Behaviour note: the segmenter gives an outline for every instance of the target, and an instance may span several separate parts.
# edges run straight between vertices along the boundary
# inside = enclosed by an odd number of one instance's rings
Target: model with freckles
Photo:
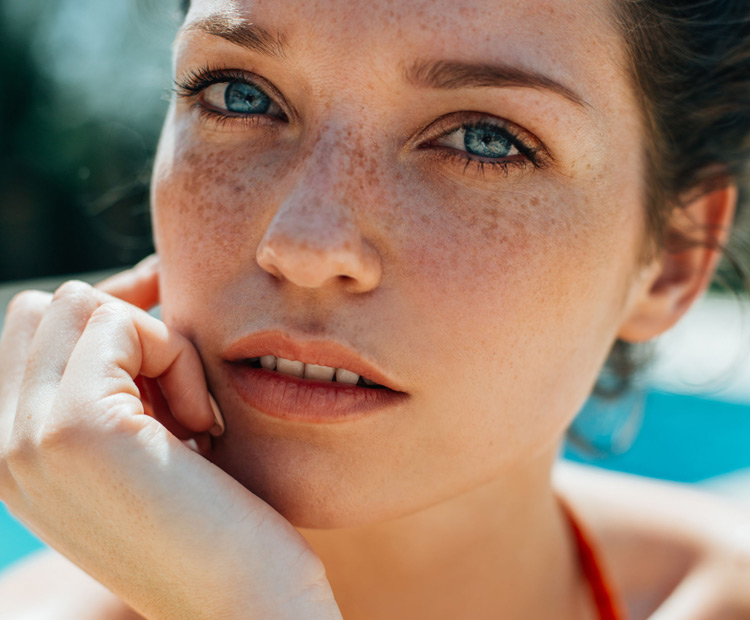
[[[585,401],[614,346],[651,340],[676,323],[709,283],[735,216],[750,130],[747,106],[734,95],[750,90],[750,17],[739,2],[708,2],[704,21],[671,3],[620,0],[405,2],[194,0],[174,43],[175,88],[155,160],[152,188],[155,258],[95,288],[68,282],[53,295],[29,292],[10,307],[0,351],[3,380],[0,416],[0,496],[15,514],[109,591],[89,586],[75,617],[213,618],[594,620],[633,617],[674,618],[726,618],[750,607],[741,585],[749,571],[728,561],[713,569],[724,585],[689,617],[663,601],[698,556],[696,521],[744,522],[737,513],[708,504],[699,515],[692,496],[563,469],[555,486],[550,479],[567,426]],[[715,55],[665,50],[664,67],[640,58],[649,44],[658,50],[658,25],[689,42],[698,30],[715,48]],[[655,517],[646,536],[641,506],[673,493],[673,514]],[[699,62],[704,81],[723,79],[712,99],[692,91]],[[655,560],[622,552],[624,540],[665,551]],[[701,115],[662,99],[672,92],[702,103]],[[669,123],[688,124],[682,143]],[[161,321],[143,311],[160,301]]]

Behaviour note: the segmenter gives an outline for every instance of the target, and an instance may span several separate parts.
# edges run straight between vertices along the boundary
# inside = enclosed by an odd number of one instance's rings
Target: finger
[[[75,399],[84,402],[101,401],[119,394],[138,395],[134,380],[140,374],[150,378],[159,378],[159,383],[171,411],[177,421],[193,432],[205,432],[212,428],[216,421],[208,392],[203,368],[199,355],[188,339],[145,312],[118,302],[108,302],[98,307],[93,313],[70,358],[63,382],[82,391]],[[143,410],[139,400],[138,407]]]
[[[111,296],[80,282],[67,282],[58,289],[34,337],[20,397],[16,421],[20,438],[33,435],[43,422],[41,418],[35,421],[34,416],[43,416],[51,410],[60,382],[70,362],[70,357],[94,312],[104,304],[119,306],[147,336],[143,350],[138,347],[136,359],[141,373],[152,378],[158,377],[176,420],[186,428],[197,433],[212,428],[213,415],[207,417],[195,403],[207,402],[212,413],[202,367],[197,352],[189,341],[144,311],[116,300]],[[83,363],[84,369],[91,365],[117,343],[109,341],[114,335],[101,333],[102,340],[89,350],[90,360]],[[125,392],[139,395],[135,383],[131,381]],[[90,379],[80,378],[85,383],[90,383]]]
[[[181,440],[192,438],[195,434],[186,430],[184,426],[177,422],[162,391],[157,380],[140,375],[134,380],[140,392],[141,400],[144,406],[145,413],[157,420],[174,435]]]
[[[152,254],[141,261],[132,268],[114,275],[95,285],[97,289],[133,305],[146,310],[159,303],[159,280],[158,276],[159,260],[157,254]]]
[[[83,282],[77,281],[67,281],[55,291],[48,308],[35,333],[31,346],[21,399],[26,395],[38,404],[44,403],[49,406],[66,367],[70,356],[94,311],[102,304],[115,301],[114,297]]]
[[[51,303],[41,320],[32,341],[25,373],[19,396],[16,423],[21,425],[33,422],[30,412],[47,412],[51,406],[71,354],[92,313],[100,304],[91,286],[82,282],[70,281],[60,286],[52,297]]]
[[[7,309],[3,332],[0,341],[0,416],[10,408],[15,409],[21,382],[23,378],[32,341],[44,314],[51,301],[52,295],[41,291],[24,291],[13,298]]]
[[[0,342],[0,458],[8,444],[14,422],[22,380],[26,369],[29,352],[34,335],[51,300],[52,294],[37,291],[26,291],[17,295],[8,306],[3,333]],[[4,487],[5,481],[0,481],[0,486]]]

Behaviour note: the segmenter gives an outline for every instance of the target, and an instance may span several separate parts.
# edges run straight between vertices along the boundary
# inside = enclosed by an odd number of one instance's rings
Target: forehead
[[[623,43],[614,23],[608,0],[405,0],[210,0],[193,0],[188,22],[215,15],[249,20],[282,35],[293,55],[314,57],[324,64],[345,65],[355,71],[363,59],[374,68],[398,64],[411,57],[428,57],[501,63],[531,69],[567,86],[587,101],[595,98],[602,88],[609,88],[611,81],[624,79]]]

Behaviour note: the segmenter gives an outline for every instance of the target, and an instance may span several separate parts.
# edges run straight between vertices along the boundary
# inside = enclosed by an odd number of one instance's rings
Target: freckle
[[[485,238],[489,241],[496,241],[497,232],[499,225],[496,220],[486,224],[482,229],[482,232]]]
[[[498,207],[492,206],[487,206],[483,208],[483,212],[484,216],[495,221],[500,217],[500,211]]]
[[[469,215],[464,217],[463,222],[467,227],[472,228],[476,227],[477,225],[477,215],[473,213]]]

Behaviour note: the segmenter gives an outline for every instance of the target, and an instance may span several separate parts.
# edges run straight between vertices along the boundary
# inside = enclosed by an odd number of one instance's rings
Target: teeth
[[[273,355],[265,355],[260,357],[260,362],[262,367],[266,369],[273,370],[276,368],[277,358]]]
[[[351,384],[353,385],[357,383],[359,379],[359,375],[343,368],[338,368],[340,369],[336,369],[336,381],[340,383]]]
[[[305,366],[304,362],[284,359],[285,358],[277,358],[276,367],[277,371],[283,374],[299,377],[303,377],[305,370]]]
[[[262,368],[279,372],[287,375],[321,381],[335,381],[342,384],[355,385],[361,380],[366,386],[380,386],[375,382],[343,368],[334,368],[322,365],[312,364],[305,364],[304,362],[277,357],[273,355],[265,355],[254,358],[249,358],[250,363],[259,361]]]
[[[321,365],[309,364],[305,364],[304,373],[305,378],[331,382],[337,369],[330,367]]]

